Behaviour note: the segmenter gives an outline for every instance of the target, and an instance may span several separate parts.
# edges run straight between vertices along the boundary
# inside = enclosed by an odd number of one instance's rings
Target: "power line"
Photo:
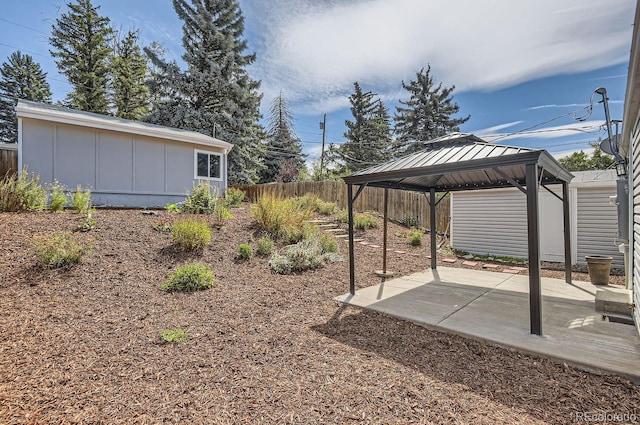
[[[45,35],[50,35],[39,30],[22,24],[12,21],[8,20],[4,18],[0,18],[0,21],[14,25],[20,27],[39,33]]]

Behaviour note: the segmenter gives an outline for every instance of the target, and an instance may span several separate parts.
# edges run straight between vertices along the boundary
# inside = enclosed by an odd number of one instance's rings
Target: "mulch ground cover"
[[[597,414],[640,415],[640,389],[622,377],[593,375],[555,362],[428,329],[384,315],[341,305],[331,299],[348,291],[348,262],[338,262],[300,275],[280,276],[269,269],[268,258],[256,256],[243,262],[236,257],[239,243],[254,243],[260,236],[252,226],[247,203],[219,230],[215,228],[212,243],[198,254],[174,250],[169,233],[154,230],[154,225],[173,222],[177,215],[162,211],[150,216],[136,210],[98,210],[94,216],[97,222],[94,230],[76,235],[93,246],[80,264],[68,270],[47,270],[37,266],[32,236],[62,230],[74,231],[82,217],[72,213],[1,213],[0,223],[0,423],[58,424],[71,423],[207,423],[366,423],[377,424],[428,423],[493,424],[578,423]],[[397,276],[427,269],[428,237],[422,247],[411,247],[407,238],[395,236],[408,230],[392,223],[389,232],[389,267]],[[158,288],[179,265],[194,261],[206,262],[216,275],[215,288],[193,293],[165,293]],[[357,282],[362,287],[380,282],[373,272],[381,267],[381,249],[356,244]],[[188,330],[190,339],[184,343],[160,343],[159,331],[177,328]],[[375,245],[383,245],[381,228],[360,232],[358,236]],[[543,270],[543,276],[562,277],[563,271]],[[347,243],[340,241],[340,253],[347,258]],[[589,280],[587,275],[576,273],[574,279]],[[454,266],[463,267],[463,259],[456,259]]]

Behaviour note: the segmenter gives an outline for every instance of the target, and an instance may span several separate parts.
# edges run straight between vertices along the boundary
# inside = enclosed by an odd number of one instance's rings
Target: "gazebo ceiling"
[[[433,187],[437,192],[482,189],[514,186],[513,182],[526,185],[526,164],[537,164],[540,169],[540,183],[545,184],[556,184],[570,181],[574,176],[560,165],[548,152],[541,150],[491,144],[472,134],[455,133],[424,143],[425,149],[413,154],[356,172],[343,179],[348,184],[353,184],[421,191],[428,191]]]

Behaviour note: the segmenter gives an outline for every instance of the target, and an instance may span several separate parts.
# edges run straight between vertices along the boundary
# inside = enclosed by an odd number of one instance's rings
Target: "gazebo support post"
[[[563,215],[564,237],[564,246],[565,268],[565,277],[566,283],[572,283],[572,252],[571,241],[570,218],[569,193],[568,182],[562,182],[563,202]]]
[[[383,219],[384,223],[383,224],[383,266],[382,270],[383,274],[383,281],[386,277],[387,271],[387,246],[388,224],[388,195],[389,189],[385,187],[384,192],[384,198]]]
[[[348,221],[349,247],[349,261],[350,283],[350,294],[355,296],[355,273],[354,250],[354,234],[353,211],[353,185],[348,183],[347,188]]]
[[[528,235],[529,286],[530,314],[530,322],[531,334],[542,335],[542,308],[541,285],[540,258],[539,229],[539,215],[538,167],[537,163],[527,163],[526,167],[527,211]]]
[[[437,269],[437,260],[436,255],[437,251],[436,240],[436,195],[435,188],[430,188],[430,234],[431,256],[431,269]]]

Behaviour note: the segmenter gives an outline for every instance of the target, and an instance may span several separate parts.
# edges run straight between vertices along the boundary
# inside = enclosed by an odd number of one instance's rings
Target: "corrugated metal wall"
[[[517,190],[505,191],[478,191],[454,194],[451,205],[452,217],[452,243],[455,249],[461,250],[477,254],[490,254],[509,257],[526,258],[528,254],[527,239],[527,229],[526,200],[524,194]]]
[[[624,268],[624,258],[614,243],[617,232],[617,207],[610,205],[609,196],[615,195],[615,187],[613,188],[579,188],[577,192],[577,255],[578,264],[585,264],[585,255],[605,255],[613,257],[612,267]]]

